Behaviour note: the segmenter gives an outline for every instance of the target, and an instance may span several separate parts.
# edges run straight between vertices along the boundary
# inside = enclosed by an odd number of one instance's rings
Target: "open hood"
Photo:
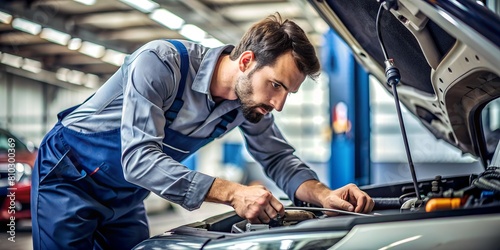
[[[446,141],[464,152],[481,158],[485,164],[490,160],[499,139],[487,141],[491,134],[486,135],[482,127],[481,112],[485,105],[500,97],[500,17],[491,10],[475,1],[465,0],[448,1],[444,0],[389,0],[384,5],[394,4],[394,9],[382,8],[379,29],[388,58],[392,58],[401,75],[400,82],[397,87],[400,102],[411,112],[438,138]],[[384,54],[377,35],[376,17],[382,1],[372,0],[308,0],[324,19],[345,41],[352,50],[354,55],[360,64],[380,81],[391,94],[392,90],[387,82],[385,74]]]

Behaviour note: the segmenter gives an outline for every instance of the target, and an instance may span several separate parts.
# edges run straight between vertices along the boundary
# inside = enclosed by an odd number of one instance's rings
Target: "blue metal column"
[[[350,49],[340,37],[332,30],[325,34],[326,43],[322,49],[323,68],[328,77],[330,89],[330,103],[332,132],[331,149],[331,154],[329,164],[329,186],[332,188],[337,188],[349,183],[355,183],[359,185],[369,184],[369,172],[370,156],[369,152],[370,138],[369,132],[370,126],[368,75],[356,61]]]
[[[354,139],[355,147],[354,156],[355,178],[354,183],[361,185],[366,185],[371,184],[371,175],[370,171],[371,167],[371,161],[370,148],[371,142],[370,137],[371,125],[370,97],[369,78],[369,74],[365,71],[361,65],[355,62],[354,99],[354,117],[355,125],[353,126],[354,132]]]
[[[188,169],[193,170],[197,170],[197,166],[196,168],[197,162],[197,154],[199,153],[194,153],[182,161],[181,163],[187,167]]]

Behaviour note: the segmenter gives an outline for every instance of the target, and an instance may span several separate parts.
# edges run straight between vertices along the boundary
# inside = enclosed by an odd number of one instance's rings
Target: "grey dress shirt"
[[[83,133],[96,133],[121,128],[122,153],[121,158],[124,174],[126,180],[149,190],[190,210],[199,208],[215,178],[199,172],[190,170],[167,155],[162,151],[165,121],[164,113],[168,110],[175,97],[181,75],[179,54],[173,45],[163,40],[156,40],[146,44],[127,57],[124,63],[116,73],[96,91],[95,95],[69,115],[62,121],[63,125],[73,130]],[[189,57],[189,70],[183,95],[184,104],[170,128],[188,136],[199,138],[207,138],[226,112],[240,106],[237,100],[226,100],[216,106],[210,94],[210,84],[213,72],[220,55],[230,53],[234,47],[230,45],[209,49],[198,44],[182,40],[188,51]],[[247,149],[254,159],[262,165],[266,173],[295,203],[300,202],[293,197],[298,186],[307,180],[318,179],[316,174],[294,154],[294,148],[287,143],[276,125],[272,114],[267,114],[257,125],[246,121],[241,114],[228,127],[228,131],[238,126],[245,138]]]

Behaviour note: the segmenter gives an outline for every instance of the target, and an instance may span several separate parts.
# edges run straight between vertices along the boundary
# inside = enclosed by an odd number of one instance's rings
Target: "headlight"
[[[31,166],[25,163],[16,163],[15,170],[16,168],[16,175],[15,173],[16,178],[16,182],[18,182],[29,181],[31,177],[32,171],[32,170]]]

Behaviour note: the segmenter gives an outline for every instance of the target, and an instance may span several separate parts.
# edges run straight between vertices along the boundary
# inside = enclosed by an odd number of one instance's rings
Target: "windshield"
[[[483,126],[482,127],[488,153],[488,155],[492,155],[494,152],[500,138],[500,98],[497,98],[486,105],[481,114],[482,118],[482,122]]]

